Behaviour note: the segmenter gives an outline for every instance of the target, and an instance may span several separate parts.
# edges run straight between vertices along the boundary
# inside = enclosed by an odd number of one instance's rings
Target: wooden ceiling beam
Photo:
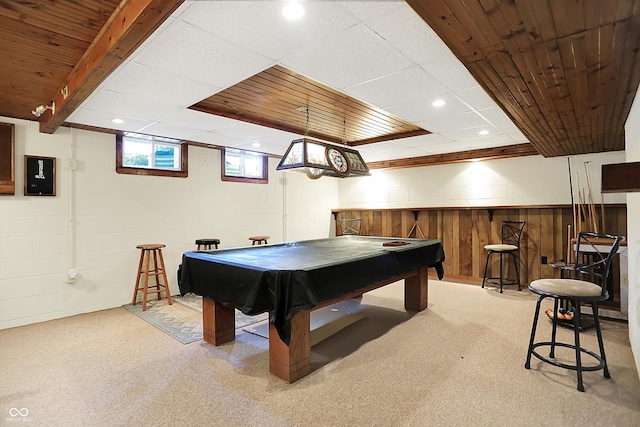
[[[39,119],[40,131],[44,133],[54,133],[58,128],[89,95],[98,87],[100,83],[140,46],[185,0],[122,0],[108,20],[69,75],[62,86],[52,98],[54,109],[46,111]]]
[[[515,145],[450,153],[441,154],[374,162],[367,162],[368,169],[390,169],[409,168],[425,166],[430,166],[480,160],[492,160],[528,156],[539,155],[538,151],[529,143]]]
[[[640,0],[592,1],[518,0],[510,1],[488,0],[406,0],[416,13],[433,29],[541,154],[548,157],[624,150],[624,124],[640,82],[640,68],[637,64],[640,50],[640,39],[635,31],[640,23]]]

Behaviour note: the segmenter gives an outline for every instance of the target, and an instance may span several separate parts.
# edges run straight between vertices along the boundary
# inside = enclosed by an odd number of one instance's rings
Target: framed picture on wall
[[[25,155],[25,163],[24,192],[25,196],[56,196],[56,158],[50,157],[38,157]]]
[[[0,123],[0,194],[6,194],[15,195],[15,159],[14,124],[4,123]]]

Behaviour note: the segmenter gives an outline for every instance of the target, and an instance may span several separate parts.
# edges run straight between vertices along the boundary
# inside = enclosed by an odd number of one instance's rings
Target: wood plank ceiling
[[[640,81],[640,0],[407,0],[408,4],[431,26],[542,155],[546,157],[624,150],[624,125]]]
[[[421,135],[430,133],[381,109],[345,95],[322,84],[285,68],[276,65],[189,107],[196,110],[321,139],[332,142],[359,145]]]
[[[412,7],[439,35],[543,156],[556,156],[624,150],[624,125],[640,81],[640,0],[406,0]],[[158,26],[183,1],[179,0],[142,0],[138,1],[98,0],[35,0],[20,2],[0,0],[0,55],[2,62],[0,73],[0,115],[35,121],[31,112],[35,106],[57,100],[62,107],[53,115],[50,110],[40,118],[41,129],[52,133],[85,97]],[[68,86],[71,92],[68,98],[62,100],[60,90]],[[335,116],[344,117],[343,112],[337,111]]]
[[[21,2],[15,1],[0,1],[0,56],[2,63],[0,90],[2,101],[0,105],[0,115],[28,120],[36,120],[31,111],[38,105],[50,105],[59,89],[106,23],[120,2],[119,0],[58,0]]]

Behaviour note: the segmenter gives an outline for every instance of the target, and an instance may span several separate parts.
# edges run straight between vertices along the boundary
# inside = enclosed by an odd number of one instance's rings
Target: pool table
[[[445,258],[442,243],[438,240],[357,236],[340,237],[225,249],[185,252],[178,274],[179,289],[182,295],[192,292],[203,297],[203,329],[205,341],[217,345],[235,340],[235,308],[248,315],[269,312],[269,340],[270,372],[288,382],[294,382],[310,372],[310,311],[317,309],[403,279],[405,283],[405,306],[407,310],[421,311],[427,308],[428,268],[434,267],[440,279],[445,275],[442,265]]]

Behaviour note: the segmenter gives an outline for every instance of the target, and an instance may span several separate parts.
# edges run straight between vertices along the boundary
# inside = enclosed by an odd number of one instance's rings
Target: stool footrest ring
[[[497,285],[516,285],[520,283],[520,281],[515,279],[508,278],[492,277],[486,277],[488,278],[484,279],[485,283],[487,283]]]
[[[577,365],[571,365],[559,362],[550,358],[540,355],[535,349],[538,347],[551,347],[553,344],[557,347],[563,347],[573,349],[575,352],[576,346],[571,344],[557,342],[554,344],[549,341],[533,343],[531,352],[535,357],[544,362],[549,364],[567,369],[577,371]],[[600,356],[589,350],[580,347],[581,352],[590,356],[600,363],[597,365],[587,366],[581,365],[581,371],[596,371],[604,368],[605,366],[604,362]]]

